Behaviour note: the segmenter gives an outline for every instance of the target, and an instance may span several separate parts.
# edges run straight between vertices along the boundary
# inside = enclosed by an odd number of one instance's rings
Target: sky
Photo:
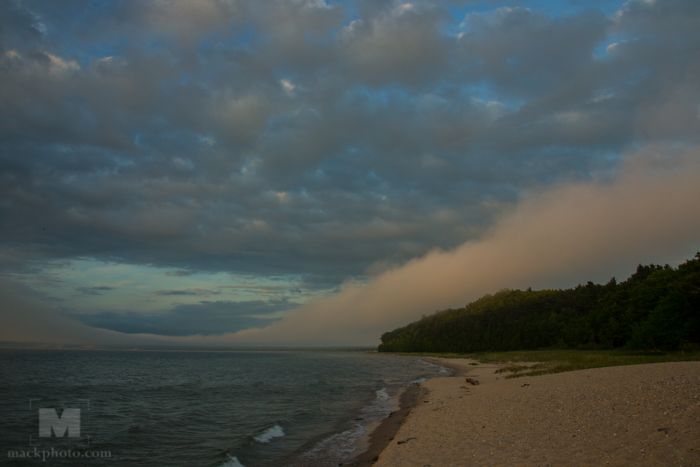
[[[695,0],[442,0],[355,0],[43,1],[7,0],[0,9],[0,341],[109,346],[377,345],[381,334],[440,309],[456,307],[504,288],[556,288],[629,277],[639,263],[679,264],[700,250],[700,3]]]

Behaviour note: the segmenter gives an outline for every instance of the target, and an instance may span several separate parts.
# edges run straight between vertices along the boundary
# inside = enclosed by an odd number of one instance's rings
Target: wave
[[[380,421],[388,416],[394,406],[389,400],[391,396],[385,387],[376,391],[376,398],[366,406],[362,408],[357,419],[351,423],[350,428],[338,433],[333,434],[316,443],[313,448],[303,453],[293,465],[297,466],[316,465],[334,465],[350,456],[358,448],[355,444],[358,439],[367,433],[367,426]]]
[[[384,402],[388,400],[389,399],[389,395],[387,392],[386,388],[379,389],[381,390],[376,391],[377,399],[380,401]]]
[[[418,361],[430,367],[438,369],[440,374],[450,373],[453,372],[449,369],[441,365],[436,364],[420,359],[418,359]]]
[[[262,433],[258,435],[253,438],[256,442],[263,444],[269,443],[273,438],[281,437],[285,436],[283,429],[279,425],[275,425]]]
[[[302,463],[295,463],[291,464],[295,466],[318,465],[322,463],[329,465],[336,464],[351,455],[355,450],[354,442],[361,436],[366,433],[365,427],[359,423],[355,422],[353,427],[340,433],[334,434],[320,441],[311,449],[303,453],[298,460]]]
[[[229,455],[229,460],[228,460],[219,466],[220,467],[245,467],[237,458]]]

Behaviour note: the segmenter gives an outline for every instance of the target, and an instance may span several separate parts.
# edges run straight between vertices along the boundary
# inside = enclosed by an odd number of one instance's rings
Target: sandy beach
[[[667,363],[604,368],[533,377],[507,379],[495,373],[496,365],[468,365],[473,361],[458,359],[433,361],[456,369],[455,375],[427,380],[416,393],[419,397],[404,419],[393,422],[399,430],[389,435],[388,443],[373,465],[379,467],[416,466],[534,465],[545,466],[654,465],[700,466],[700,362]],[[478,380],[480,385],[471,385],[465,381],[466,376]]]

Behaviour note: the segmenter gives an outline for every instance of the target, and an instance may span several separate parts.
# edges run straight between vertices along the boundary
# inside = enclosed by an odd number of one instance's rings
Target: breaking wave
[[[245,467],[237,458],[229,455],[229,460],[228,460],[219,466],[220,467]]]
[[[254,437],[253,436],[254,441],[259,442],[257,443],[265,444],[269,443],[272,439],[285,436],[283,429],[279,425],[275,425],[262,433]]]

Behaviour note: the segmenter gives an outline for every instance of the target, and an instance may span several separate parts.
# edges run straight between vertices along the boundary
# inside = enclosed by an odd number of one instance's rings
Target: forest
[[[504,289],[492,295],[488,294],[461,308],[438,311],[408,325],[383,334],[378,348],[379,352],[445,352],[464,353],[488,351],[529,350],[548,348],[598,349],[622,348],[657,351],[672,351],[680,348],[695,347],[700,343],[700,252],[695,257],[674,268],[667,265],[640,265],[628,279],[619,283],[613,278],[605,285],[590,283],[563,290],[514,290]]]

